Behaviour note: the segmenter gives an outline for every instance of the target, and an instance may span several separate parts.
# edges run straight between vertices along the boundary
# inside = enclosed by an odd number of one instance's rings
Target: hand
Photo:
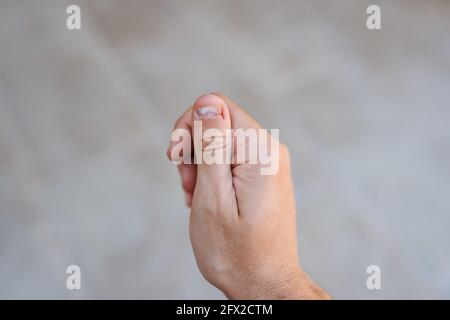
[[[297,249],[296,218],[296,206],[291,176],[289,154],[287,148],[280,144],[279,149],[279,171],[273,175],[261,175],[261,163],[252,164],[248,162],[237,164],[179,164],[179,169],[187,204],[191,208],[190,221],[190,236],[194,252],[200,271],[207,280],[221,290],[228,297],[234,299],[318,299],[329,297],[325,292],[312,282],[299,265]],[[209,144],[202,140],[202,135],[192,129],[194,121],[201,121],[203,131],[212,128],[218,129],[223,133],[228,129],[262,129],[257,122],[228,98],[220,94],[210,94],[199,97],[194,104],[176,122],[175,129],[184,128],[193,134],[193,143],[201,146],[202,150],[215,148],[217,152],[227,147],[221,143]],[[171,141],[168,151],[169,158],[174,159],[173,150],[179,141]],[[249,147],[248,143],[233,148],[233,160],[239,148]],[[277,142],[273,137],[267,136],[267,140]]]

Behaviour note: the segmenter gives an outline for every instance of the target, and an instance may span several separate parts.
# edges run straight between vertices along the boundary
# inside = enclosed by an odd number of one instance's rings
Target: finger
[[[178,165],[178,169],[180,176],[183,190],[185,194],[185,199],[186,205],[190,208],[192,204],[192,200],[193,194],[195,188],[196,178],[197,172],[196,165],[192,164],[180,164],[182,165]]]
[[[182,129],[186,130],[190,137],[181,141],[177,140],[171,138],[169,146],[167,150],[167,155],[168,159],[175,162],[176,158],[187,159],[191,159],[193,154],[183,154],[183,151],[191,149],[192,151],[191,128],[191,118],[192,108],[188,108],[178,119],[175,124],[173,130]],[[193,192],[195,187],[196,179],[196,166],[193,164],[180,162],[178,165],[178,170],[180,175],[182,187],[185,194],[185,201],[187,206],[191,208],[192,202]],[[175,153],[175,148],[181,148],[181,154],[177,155]]]
[[[242,108],[236,104],[233,100],[224,95],[216,92],[211,94],[222,99],[226,104],[228,108],[230,116],[232,128],[235,129],[250,129],[248,128],[260,129],[261,127],[259,123]]]
[[[179,129],[184,130],[185,130],[190,133],[191,133],[191,118],[192,108],[190,107],[178,118],[174,125],[172,133]],[[174,149],[179,143],[179,141],[174,139],[175,138],[171,137],[168,148],[166,154],[169,160],[174,161],[176,160],[176,156],[179,156],[175,154],[174,153]],[[183,141],[184,144],[186,144],[190,141]],[[181,149],[186,151],[186,148]],[[184,156],[189,156],[187,155],[181,155]]]
[[[226,104],[222,98],[210,94],[199,97],[193,105],[192,120],[192,124],[194,147],[194,155],[197,166],[197,178],[192,203],[192,207],[201,209],[191,211],[200,214],[213,214],[224,217],[226,219],[233,219],[238,216],[236,197],[233,184],[230,161],[228,157],[232,154],[230,139],[226,140],[227,130],[230,134],[231,122],[230,115]]]
[[[245,164],[257,164],[258,160],[257,151],[258,153],[258,141],[260,137],[260,133],[266,135],[266,131],[262,131],[259,123],[242,108],[231,99],[220,93],[213,93],[213,95],[217,96],[226,102],[229,110],[231,121],[233,131],[234,129],[233,142],[232,168]],[[253,139],[249,138],[239,139],[237,134],[241,129],[243,134],[245,132],[252,136],[256,137]],[[255,130],[252,132],[249,130]]]
[[[227,130],[231,129],[231,121],[229,112],[226,103],[220,97],[213,95],[203,95],[197,99],[192,108],[192,121],[194,148],[194,153],[197,166],[197,178],[203,177],[213,183],[217,180],[219,184],[221,179],[231,177],[230,164],[227,160],[227,156],[232,154],[228,148],[232,145],[227,143],[226,139],[227,135]]]

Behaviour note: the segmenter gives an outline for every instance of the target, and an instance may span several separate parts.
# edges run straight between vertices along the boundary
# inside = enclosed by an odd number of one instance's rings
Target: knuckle
[[[188,183],[184,178],[182,182],[182,187],[184,191],[188,192],[190,188],[189,189],[189,185]]]
[[[193,187],[193,182],[191,178],[187,175],[186,174],[182,175],[182,187],[184,191],[188,192],[192,191]]]
[[[172,150],[171,146],[169,146],[166,151],[166,155],[168,159],[169,160],[171,161],[172,160],[172,156],[171,154]]]
[[[211,93],[212,95],[223,96],[224,96],[223,93],[216,91],[215,91]]]
[[[182,121],[182,117],[180,117],[175,121],[174,128],[174,129],[178,129],[177,128],[181,127]]]
[[[288,148],[285,144],[281,144],[280,142],[280,162],[281,164],[289,166],[290,164],[290,153]]]
[[[289,159],[290,155],[289,154],[289,150],[287,146],[285,144],[281,143],[280,144],[280,153],[281,157],[288,159]]]

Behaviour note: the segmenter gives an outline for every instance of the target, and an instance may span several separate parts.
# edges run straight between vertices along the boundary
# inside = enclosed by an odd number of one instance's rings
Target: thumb
[[[218,192],[228,190],[232,185],[232,181],[230,160],[232,156],[232,144],[231,131],[226,129],[231,129],[231,120],[229,111],[226,102],[221,98],[215,95],[208,94],[199,97],[193,105],[192,114],[192,126],[194,149],[194,155],[197,166],[197,185],[207,185],[209,190]]]

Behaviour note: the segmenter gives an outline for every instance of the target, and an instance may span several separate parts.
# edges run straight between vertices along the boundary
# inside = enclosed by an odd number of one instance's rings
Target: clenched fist
[[[289,152],[283,144],[278,145],[278,140],[264,131],[256,121],[227,97],[214,93],[199,97],[195,102],[176,122],[175,129],[183,129],[191,134],[189,140],[172,140],[167,153],[171,161],[180,156],[183,160],[200,159],[201,154],[230,156],[228,161],[212,163],[207,161],[185,161],[178,165],[187,204],[191,208],[190,219],[190,236],[195,256],[200,270],[204,277],[231,299],[324,299],[329,297],[327,293],[313,283],[300,266],[297,250],[296,217],[296,207],[290,168]],[[261,174],[262,170],[267,164],[261,163],[260,158],[252,159],[249,150],[253,147],[261,147],[260,141],[266,142],[268,150],[276,150],[276,154],[270,154],[273,161],[278,160],[274,174]],[[231,142],[225,138],[230,129],[253,129],[259,133],[257,145],[252,145],[251,138],[238,141],[232,136]],[[207,130],[219,133],[213,138],[208,138]],[[185,147],[181,153],[175,152],[181,142]],[[244,157],[238,156],[239,152],[243,152]]]

